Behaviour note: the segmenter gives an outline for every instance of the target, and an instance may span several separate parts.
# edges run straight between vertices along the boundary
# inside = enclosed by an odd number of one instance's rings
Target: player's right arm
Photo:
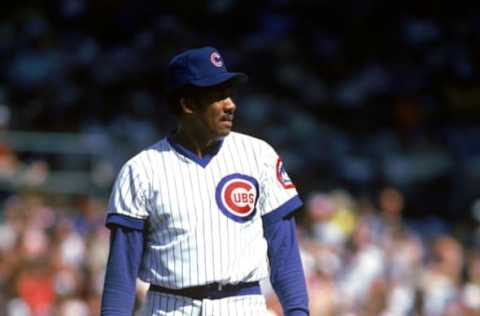
[[[136,288],[136,278],[138,273],[143,252],[144,232],[144,224],[148,214],[146,203],[146,188],[143,184],[142,180],[146,179],[130,160],[121,170],[114,185],[108,205],[107,226],[111,230],[110,243],[110,251],[106,270],[101,309],[101,316],[131,316],[134,307]]]
[[[143,232],[139,230],[129,228],[124,226],[114,225],[111,229],[110,251],[106,271],[102,298],[101,311],[101,316],[131,316],[134,307],[136,288],[136,279],[138,272],[143,251]]]

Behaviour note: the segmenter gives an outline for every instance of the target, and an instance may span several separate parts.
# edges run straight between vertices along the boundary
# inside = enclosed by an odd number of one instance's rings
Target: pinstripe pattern
[[[261,216],[276,210],[297,194],[296,189],[285,189],[278,180],[276,170],[277,154],[266,142],[247,135],[232,132],[225,138],[219,151],[205,167],[177,152],[165,138],[128,161],[122,168],[115,183],[108,205],[108,213],[116,213],[148,221],[145,251],[138,277],[147,282],[170,288],[182,288],[218,282],[223,284],[255,281],[268,277],[267,243],[263,237]],[[149,293],[143,315],[261,315],[265,313],[265,303],[262,296],[244,296],[215,300],[194,301],[176,296]],[[256,210],[248,220],[234,220],[220,211],[215,195],[223,178],[236,173],[258,182]]]
[[[267,311],[265,301],[262,296],[257,295],[247,296],[239,296],[214,300],[207,299],[201,300],[195,300],[188,298],[166,294],[161,294],[154,292],[148,292],[146,302],[142,309],[141,316],[254,316],[265,316],[269,315]]]

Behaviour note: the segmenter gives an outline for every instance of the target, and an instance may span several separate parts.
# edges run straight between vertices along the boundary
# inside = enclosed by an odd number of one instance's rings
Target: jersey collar
[[[195,153],[178,143],[174,141],[172,137],[168,135],[167,141],[170,145],[175,151],[201,166],[205,168],[213,158],[219,151],[223,144],[223,139],[217,142],[213,148],[212,152],[203,156],[202,158],[198,157]]]

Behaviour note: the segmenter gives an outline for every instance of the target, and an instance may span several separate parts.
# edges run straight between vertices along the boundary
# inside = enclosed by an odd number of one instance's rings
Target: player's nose
[[[236,109],[236,105],[234,101],[229,97],[223,100],[224,110],[227,112],[231,112],[233,113]]]

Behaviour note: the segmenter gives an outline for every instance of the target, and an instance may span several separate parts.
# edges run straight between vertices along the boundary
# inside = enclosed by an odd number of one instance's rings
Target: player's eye
[[[222,99],[222,100],[233,96],[233,89],[229,88],[227,88],[223,89],[220,93],[219,91],[219,98]]]
[[[214,93],[209,96],[209,100],[212,100],[210,101],[215,102],[223,100],[229,97],[230,96],[226,93],[222,91],[219,91]]]

